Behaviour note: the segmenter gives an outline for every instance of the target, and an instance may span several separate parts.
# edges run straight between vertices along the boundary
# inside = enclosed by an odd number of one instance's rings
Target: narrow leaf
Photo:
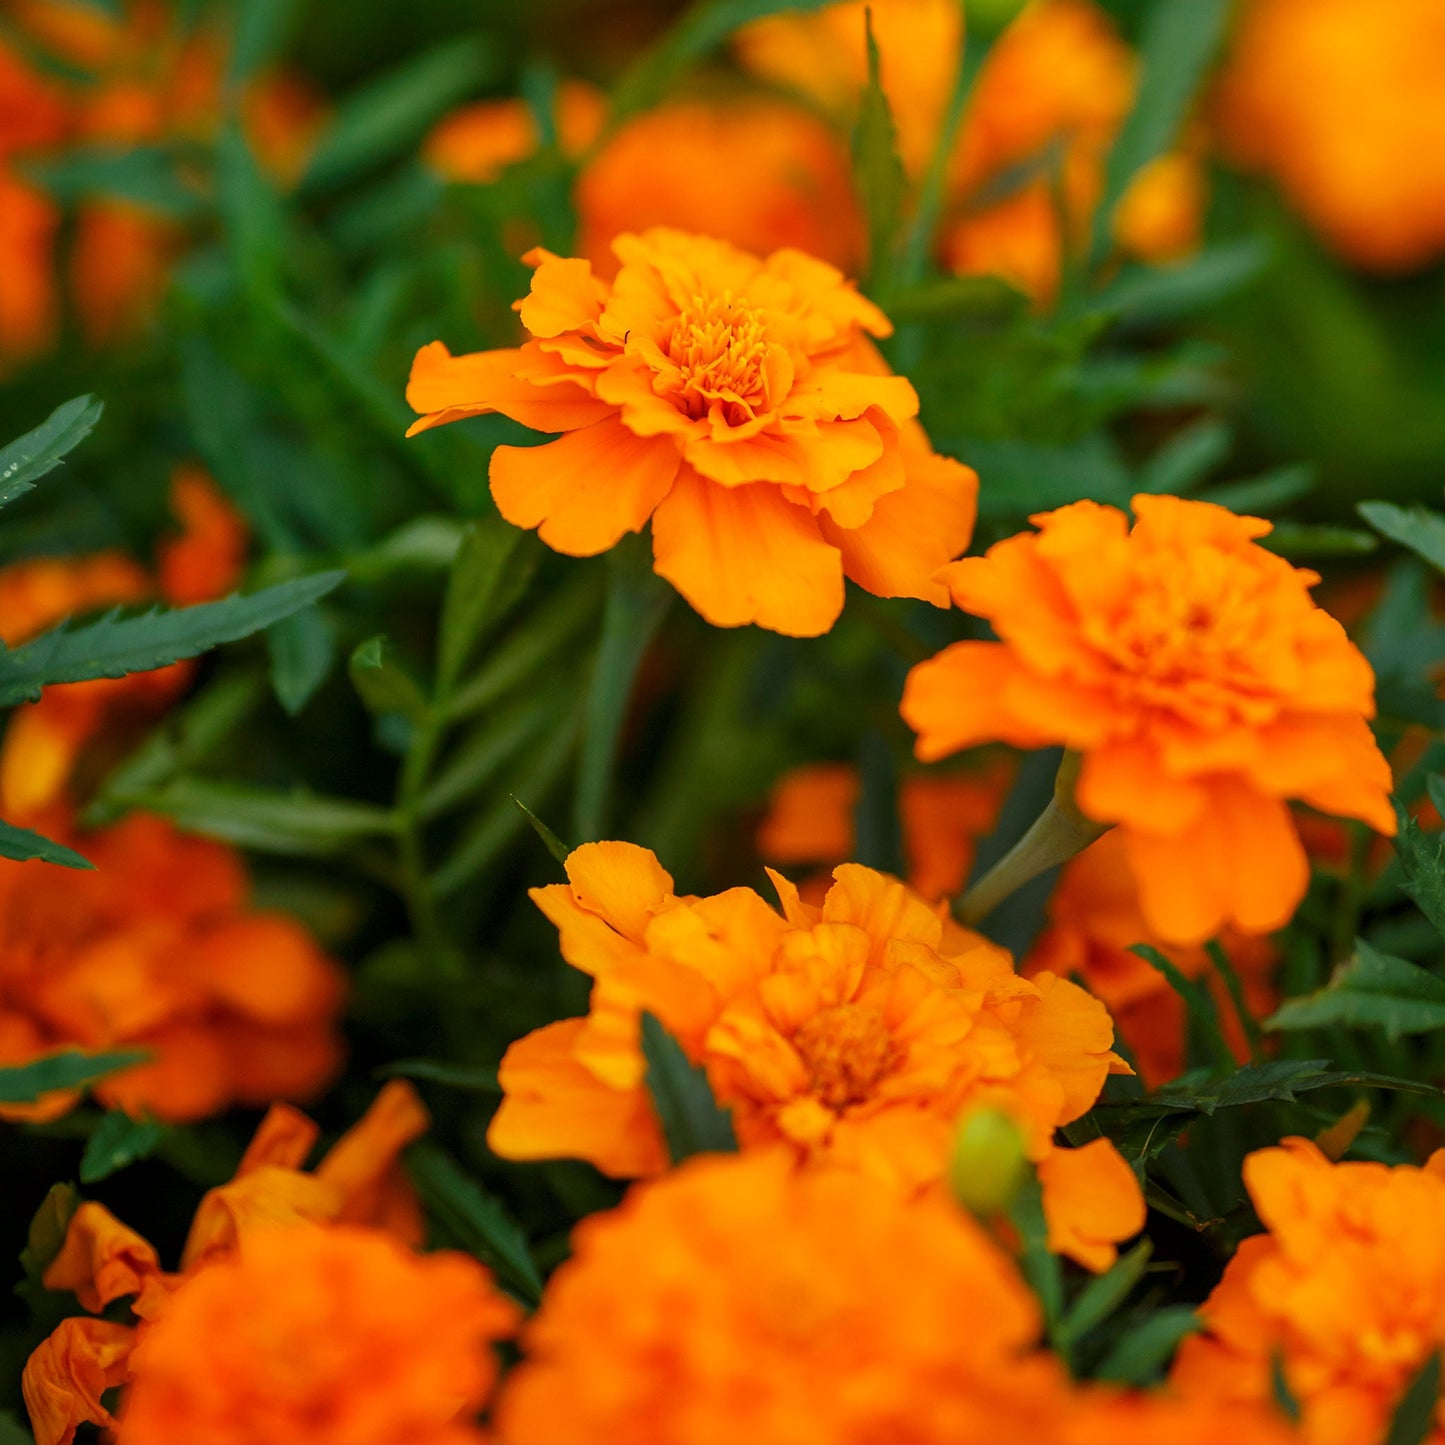
[[[881,83],[879,50],[873,33],[871,11],[864,11],[867,64],[867,82],[862,92],[853,139],[853,179],[869,231],[869,262],[873,288],[886,287],[907,192],[907,180],[898,151],[897,133],[889,101]]]
[[[502,1092],[496,1069],[460,1066],[434,1060],[416,1059],[396,1062],[376,1071],[376,1077],[404,1077],[468,1091],[499,1096]]]
[[[716,1104],[704,1070],[692,1064],[678,1043],[652,1013],[643,1012],[640,1025],[642,1050],[646,1061],[646,1081],[674,1164],[699,1153],[736,1151],[737,1145],[730,1115]]]
[[[62,1249],[70,1221],[81,1201],[74,1186],[66,1182],[52,1185],[29,1224],[26,1245],[20,1252],[19,1261],[27,1284],[19,1290],[33,1300],[36,1293],[43,1291],[42,1276]]]
[[[564,867],[571,850],[519,799],[514,795],[509,795],[512,801],[521,812],[553,858]]]
[[[33,831],[0,821],[0,857],[18,861],[36,860],[80,870],[92,870],[95,866],[82,855]]]
[[[1162,1308],[1120,1338],[1095,1372],[1095,1378],[1127,1385],[1144,1386],[1154,1383],[1162,1373],[1182,1340],[1201,1329],[1201,1322],[1192,1307],[1181,1305]]]
[[[525,533],[496,517],[475,521],[467,527],[454,560],[443,607],[438,650],[438,694],[448,695],[462,674],[471,655],[486,634],[521,597],[537,565],[538,550]]]
[[[112,1074],[146,1061],[149,1056],[143,1049],[90,1054],[75,1050],[66,1051],[46,1055],[27,1064],[0,1069],[0,1104],[28,1104],[53,1091],[83,1088]]]
[[[37,481],[62,464],[63,458],[89,435],[102,413],[104,405],[87,394],[62,404],[40,426],[0,449],[0,507],[32,489]]]
[[[183,219],[195,216],[205,205],[202,195],[185,182],[178,168],[176,155],[162,146],[103,145],[74,147],[57,158],[33,161],[24,167],[54,198],[68,205],[101,197],[120,200],[160,216]]]
[[[271,661],[271,683],[277,699],[288,716],[298,716],[326,680],[336,662],[336,642],[334,628],[321,608],[308,608],[281,620],[268,630],[267,640]]]
[[[133,1118],[121,1109],[106,1113],[91,1134],[82,1157],[79,1173],[82,1184],[93,1184],[154,1153],[170,1132],[167,1126],[151,1118]]]
[[[1105,1322],[1122,1304],[1143,1277],[1152,1255],[1152,1244],[1146,1239],[1118,1259],[1108,1271],[1090,1281],[1067,1312],[1059,1326],[1059,1338],[1068,1345],[1076,1343],[1092,1330]]]
[[[415,680],[402,667],[389,640],[383,636],[376,636],[358,645],[351,655],[348,670],[352,684],[368,709],[376,714],[397,713],[414,720],[421,718],[427,711],[427,702]]]
[[[1197,1053],[1204,1053],[1218,1066],[1228,1070],[1235,1062],[1233,1053],[1223,1031],[1217,1005],[1207,986],[1200,981],[1187,978],[1171,960],[1156,948],[1141,944],[1129,949],[1161,973],[1186,1005],[1188,1028]]]
[[[1438,570],[1445,571],[1445,516],[1420,506],[1406,508],[1378,501],[1360,503],[1356,509],[1366,521],[1384,536],[1412,550]]]
[[[1428,1358],[1415,1376],[1402,1398],[1394,1415],[1383,1445],[1425,1445],[1434,1428],[1441,1387],[1441,1353],[1437,1348]]]

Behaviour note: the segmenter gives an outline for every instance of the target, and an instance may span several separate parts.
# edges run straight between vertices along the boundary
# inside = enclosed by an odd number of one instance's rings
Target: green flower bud
[[[1023,1131],[1011,1116],[997,1109],[978,1109],[963,1115],[955,1132],[948,1167],[948,1181],[956,1199],[977,1218],[988,1220],[1006,1212],[1029,1175]]]

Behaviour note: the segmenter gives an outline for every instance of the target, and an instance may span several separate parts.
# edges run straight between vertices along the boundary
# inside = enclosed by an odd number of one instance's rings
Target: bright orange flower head
[[[263,1232],[240,1254],[203,1271],[177,1293],[164,1315],[142,1336],[130,1359],[130,1376],[115,1436],[118,1445],[237,1445],[260,1441],[298,1445],[481,1445],[485,1437],[473,1422],[497,1376],[491,1342],[513,1333],[517,1311],[493,1286],[485,1268],[459,1252],[417,1256],[380,1231],[344,1226],[331,1229],[296,1227]]]
[[[1105,1387],[1082,1387],[1067,1407],[1057,1433],[1048,1437],[1051,1445],[1219,1445],[1226,1441],[1233,1445],[1300,1445],[1299,1435],[1269,1403],[1245,1404],[1206,1397],[1185,1399],[1161,1392],[1117,1392]]]
[[[1207,1332],[1184,1342],[1173,1373],[1172,1385],[1185,1396],[1249,1402],[1271,1399],[1276,1367],[1302,1410],[1303,1439],[1310,1445],[1373,1445],[1382,1441],[1399,1400],[1430,1355],[1445,1345],[1445,1251],[1437,1224],[1445,1205],[1445,1153],[1436,1153],[1423,1169],[1361,1162],[1332,1163],[1310,1142],[1296,1137],[1247,1158],[1244,1180],[1267,1233],[1245,1240],[1201,1311]],[[1437,1422],[1427,1438],[1431,1445],[1445,1441],[1445,1419],[1437,1408]]]
[[[895,880],[856,865],[844,865],[821,908],[809,907],[780,877],[781,916],[749,889],[734,889],[711,898],[679,898],[653,855],[630,844],[604,843],[581,847],[568,858],[569,884],[534,890],[532,897],[560,929],[563,956],[594,979],[590,1015],[550,1025],[511,1045],[500,1070],[505,1097],[488,1134],[495,1152],[513,1158],[582,1157],[612,1175],[651,1175],[667,1166],[664,1143],[645,1088],[638,1015],[650,1010],[704,1068],[745,1149],[783,1144],[796,1157],[869,1175],[909,1194],[928,1189],[943,1177],[955,1122],[967,1108],[999,1107],[1017,1119],[1041,1173],[1053,1246],[1098,1269],[1113,1260],[1114,1243],[1143,1227],[1142,1203],[1133,1176],[1109,1143],[1100,1140],[1079,1151],[1055,1147],[1054,1132],[1093,1105],[1108,1073],[1122,1067],[1110,1050],[1113,1030],[1104,1007],[1068,981],[1045,975],[1030,983],[1016,977],[1006,954],[954,925]]]
[[[613,270],[611,243],[620,234],[662,226],[713,236],[759,256],[792,246],[849,271],[858,267],[864,252],[864,231],[853,189],[849,160],[841,136],[823,121],[799,107],[769,97],[732,96],[725,99],[677,101],[646,112],[624,123],[580,172],[575,193],[580,225],[578,249],[601,273]],[[718,165],[720,155],[746,157],[745,164]],[[667,186],[658,186],[658,175],[668,176]]]
[[[122,1400],[122,1433],[144,1440],[248,1441],[273,1435],[247,1433],[245,1409],[266,1409],[262,1396],[293,1410],[304,1398],[315,1410],[295,1427],[318,1426],[351,1408],[327,1395],[328,1365],[366,1353],[365,1383],[416,1379],[421,1362],[392,1372],[384,1357],[398,1342],[376,1326],[373,1310],[407,1323],[405,1334],[431,1341],[453,1307],[487,1296],[486,1310],[464,1308],[462,1334],[490,1320],[483,1342],[508,1332],[511,1308],[485,1292],[485,1273],[467,1263],[474,1286],[464,1290],[458,1266],[438,1267],[433,1278],[451,1281],[450,1304],[438,1309],[424,1270],[407,1279],[408,1258],[398,1247],[421,1243],[420,1210],[400,1168],[400,1150],[424,1133],[430,1121],[410,1085],[395,1080],[309,1174],[303,1167],[319,1135],[313,1122],[285,1105],[272,1106],[230,1182],[208,1192],[195,1215],[177,1274],[164,1272],[155,1248],[97,1203],[83,1203],[69,1222],[63,1246],[42,1277],[47,1289],[73,1292],[83,1309],[97,1315],[118,1300],[131,1299],[137,1326],[81,1317],[66,1319],[33,1353],[24,1370],[23,1391],[38,1445],[70,1445],[79,1424],[116,1425],[102,1392],[135,1382],[143,1428],[133,1422],[129,1388]],[[373,1401],[374,1414],[392,1433],[343,1432],[336,1437],[402,1443],[408,1436],[406,1412],[420,1408],[411,1425],[441,1424],[479,1403],[492,1378],[490,1359],[483,1349],[470,1368],[451,1375],[450,1387],[435,1382],[394,1402],[398,1420]],[[171,1372],[189,1348],[190,1380],[210,1387],[197,1397],[176,1388]],[[200,1304],[188,1303],[196,1287],[219,1269],[240,1264],[225,1277],[232,1285],[203,1287]],[[294,1379],[258,1375],[288,1357],[302,1363]],[[238,1305],[233,1290],[260,1276],[273,1282]],[[218,1298],[235,1305],[234,1333],[212,1311]],[[307,1286],[289,1294],[272,1266],[285,1259],[283,1273]],[[320,1329],[321,1294],[333,1294],[329,1329]],[[420,1330],[409,1310],[424,1299],[430,1328]],[[458,1363],[447,1350],[439,1352],[448,1371]],[[273,1438],[286,1439],[284,1409]],[[223,1433],[227,1415],[237,1422],[236,1433]]]
[[[503,170],[536,154],[541,140],[535,115],[526,101],[516,98],[478,102],[453,111],[435,126],[423,144],[423,159],[447,181],[484,185],[496,180]],[[607,100],[595,87],[570,79],[557,87],[554,119],[558,147],[564,156],[576,158],[597,139],[606,117]]]
[[[1434,0],[1251,0],[1241,7],[1239,28],[1220,86],[1216,113],[1223,150],[1238,165],[1272,175],[1293,205],[1345,258],[1370,269],[1397,271],[1416,269],[1445,254],[1445,109],[1439,101],[1445,86],[1445,10]]]
[[[912,1445],[1034,1445],[1055,1417],[1066,1386],[1054,1360],[1031,1351],[1041,1326],[1036,1303],[1010,1263],[957,1207],[935,1197],[905,1208],[878,1184],[831,1171],[795,1173],[785,1156],[769,1153],[692,1161],[664,1179],[634,1188],[619,1209],[585,1220],[575,1232],[573,1256],[555,1274],[540,1310],[523,1333],[527,1359],[510,1377],[497,1404],[498,1433],[505,1445],[582,1445],[610,1439],[637,1445],[703,1445],[743,1439],[767,1445],[807,1441],[908,1441]],[[959,1336],[960,1309],[969,1321],[967,1341]]]
[[[1179,947],[1153,933],[1141,912],[1138,885],[1130,869],[1126,842],[1119,829],[1099,839],[1064,866],[1048,904],[1049,924],[1023,963],[1026,975],[1045,970],[1063,977],[1078,977],[1105,1003],[1147,1086],[1154,1087],[1175,1078],[1184,1068],[1185,1005],[1159,971],[1130,950],[1145,943],[1164,951],[1186,977],[1205,979],[1216,999],[1225,1032],[1242,1062],[1247,1056],[1246,1037],[1224,983],[1203,947]],[[1254,1017],[1263,1018],[1277,1001],[1270,977],[1278,956],[1268,938],[1225,930],[1221,943],[1242,984],[1246,1006]]]
[[[1211,504],[1143,494],[1134,499],[1135,526],[1119,510],[1084,501],[1032,519],[1040,530],[999,542],[983,557],[956,563],[944,573],[958,605],[989,620],[1001,641],[958,643],[911,671],[904,693],[902,714],[917,733],[919,758],[931,761],[981,742],[1001,740],[1026,748],[1061,744],[1084,755],[1075,801],[1088,818],[1119,826],[1149,928],[1167,941],[1198,944],[1230,924],[1261,934],[1284,926],[1305,891],[1309,869],[1285,800],[1290,797],[1391,833],[1390,771],[1367,726],[1374,709],[1372,670],[1336,621],[1314,604],[1308,590],[1318,578],[1257,545],[1271,526]]]
[[[887,319],[832,267],[796,251],[778,251],[763,261],[721,242],[663,229],[615,241],[620,268],[610,284],[598,280],[588,262],[535,251],[531,294],[517,306],[531,339],[520,348],[454,357],[437,341],[417,353],[406,398],[421,415],[411,433],[470,416],[497,411],[535,429],[564,433],[547,447],[496,447],[491,460],[491,490],[501,515],[565,554],[593,556],[652,520],[655,567],[714,626],[758,624],[791,635],[813,636],[829,630],[842,609],[845,574],[877,595],[921,597],[943,606],[947,595],[932,573],[966,546],[973,524],[976,477],[970,469],[933,453],[915,419],[918,398],[907,380],[890,374],[868,337],[890,332]]]

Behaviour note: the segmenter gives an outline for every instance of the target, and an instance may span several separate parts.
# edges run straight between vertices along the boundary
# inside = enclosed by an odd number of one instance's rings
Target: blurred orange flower
[[[1385,1439],[1396,1405],[1430,1355],[1445,1345],[1445,1255],[1436,1223],[1445,1209],[1445,1151],[1435,1153],[1423,1169],[1366,1162],[1331,1163],[1309,1140],[1293,1138],[1249,1156],[1244,1165],[1245,1184],[1268,1233],[1245,1240],[1201,1310],[1206,1332],[1183,1343],[1172,1377],[1172,1386],[1187,1397],[1247,1401],[1270,1400],[1277,1368],[1302,1410],[1302,1436],[1309,1445],[1372,1445]],[[1445,1441],[1439,1407],[1429,1445]]]
[[[1301,1439],[1271,1402],[1244,1404],[1205,1397],[1184,1399],[1162,1392],[1118,1392],[1107,1388],[1085,1386],[1077,1391],[1067,1410],[1058,1433],[1049,1437],[1050,1445],[1178,1445],[1217,1445],[1226,1441],[1233,1445],[1288,1445]]]
[[[643,1176],[666,1167],[666,1151],[645,1084],[638,1015],[650,1010],[705,1069],[745,1148],[785,1144],[795,1156],[869,1175],[907,1192],[926,1190],[943,1176],[955,1121],[966,1108],[998,1107],[1017,1119],[1042,1178],[1052,1246],[1094,1269],[1109,1265],[1116,1242],[1143,1227],[1143,1207],[1133,1175],[1106,1140],[1075,1150],[1055,1147],[1054,1132],[1093,1105],[1109,1072],[1125,1068],[1111,1052],[1112,1028],[1105,1009],[1075,985],[1049,975],[1022,981],[1004,952],[953,925],[896,880],[856,865],[843,865],[822,907],[810,907],[778,876],[782,916],[751,890],[738,888],[710,898],[679,898],[653,854],[626,843],[586,844],[568,857],[569,884],[533,890],[532,897],[559,929],[564,958],[594,979],[589,1015],[542,1028],[510,1046],[499,1071],[505,1097],[488,1134],[495,1152],[513,1158],[582,1157],[612,1175]]]
[[[453,111],[435,126],[423,144],[422,158],[447,181],[475,184],[495,182],[504,169],[534,156],[542,141],[533,108],[519,97],[477,102]],[[576,80],[566,80],[557,86],[553,118],[558,148],[567,158],[578,158],[599,136],[606,116],[607,98],[592,86]]]
[[[1010,1263],[973,1222],[941,1197],[902,1207],[887,1189],[835,1171],[794,1171],[785,1155],[771,1152],[693,1160],[662,1180],[633,1188],[618,1209],[586,1219],[575,1231],[572,1257],[556,1271],[541,1308],[522,1334],[527,1360],[507,1379],[495,1413],[503,1445],[573,1445],[618,1439],[642,1445],[705,1445],[742,1438],[763,1445],[802,1441],[905,1441],[915,1445],[1036,1445],[1057,1421],[1068,1386],[1055,1359],[1033,1349],[1041,1327],[1037,1303]],[[960,1302],[967,1302],[968,1339],[958,1338]]]
[[[1445,254],[1445,9],[1435,0],[1250,0],[1241,6],[1238,31],[1218,89],[1216,113],[1221,149],[1235,164],[1273,176],[1288,199],[1341,255],[1360,266],[1385,271],[1418,269]]]
[[[311,1120],[282,1104],[269,1111],[231,1182],[208,1192],[196,1213],[177,1274],[163,1271],[155,1248],[97,1203],[83,1203],[70,1220],[62,1248],[42,1277],[47,1289],[72,1292],[91,1316],[128,1297],[137,1325],[76,1316],[67,1319],[30,1355],[22,1387],[38,1445],[69,1445],[80,1423],[118,1424],[100,1394],[123,1385],[119,1437],[151,1441],[216,1439],[218,1424],[235,1424],[245,1408],[276,1411],[260,1428],[265,1439],[316,1439],[315,1427],[361,1408],[363,1382],[411,1379],[416,1388],[400,1398],[368,1401],[369,1418],[390,1420],[398,1433],[369,1436],[397,1445],[412,1439],[471,1440],[441,1430],[455,1415],[480,1403],[494,1375],[485,1342],[511,1332],[512,1308],[490,1292],[484,1270],[456,1255],[412,1262],[400,1247],[421,1243],[420,1211],[399,1164],[401,1150],[427,1130],[428,1116],[408,1084],[395,1080],[309,1174],[302,1168],[319,1135]],[[332,1399],[328,1363],[374,1361],[360,1379],[349,1372],[345,1399]],[[425,1340],[428,1352],[402,1372],[398,1351],[405,1339]],[[437,1328],[457,1325],[457,1349],[438,1349]],[[427,1424],[439,1430],[435,1436],[408,1433]],[[419,1330],[415,1311],[424,1307],[428,1325]]]
[[[491,460],[491,493],[504,517],[569,555],[594,555],[652,521],[655,568],[714,626],[758,624],[790,635],[815,636],[831,628],[843,605],[845,574],[878,595],[920,597],[945,606],[947,594],[932,574],[967,545],[973,522],[977,478],[969,468],[933,453],[915,419],[918,397],[906,379],[891,374],[868,337],[889,334],[889,321],[832,267],[794,250],[759,259],[718,241],[664,229],[615,241],[620,270],[611,284],[594,277],[589,262],[532,252],[532,292],[517,307],[531,337],[521,348],[453,356],[440,341],[422,348],[414,363],[406,398],[421,417],[410,432],[497,411],[537,430],[565,433],[546,447],[496,447]]]
[[[1075,800],[1086,816],[1105,824],[1118,824],[1149,930],[1172,943],[1199,944],[1230,924],[1245,932],[1267,933],[1286,924],[1307,887],[1308,867],[1286,800],[1361,819],[1386,835],[1394,831],[1389,769],[1367,725],[1374,710],[1374,673],[1336,621],[1312,603],[1308,589],[1319,579],[1256,544],[1271,525],[1203,502],[1143,494],[1134,498],[1135,525],[1116,509],[1084,501],[1032,519],[1040,530],[997,543],[984,557],[957,562],[943,572],[958,605],[990,620],[1000,642],[959,642],[911,671],[905,688],[902,714],[918,734],[917,754],[927,762],[988,740],[1029,748],[1061,744],[1084,755]]]
[[[1225,1033],[1241,1061],[1248,1057],[1245,1036],[1226,988],[1204,948],[1177,946],[1153,934],[1142,913],[1123,835],[1114,829],[1064,866],[1048,906],[1049,924],[1023,963],[1026,976],[1041,971],[1081,979],[1106,1005],[1144,1081],[1151,1089],[1176,1077],[1183,1070],[1186,1016],[1183,1001],[1160,973],[1131,950],[1135,944],[1148,944],[1163,951],[1187,978],[1205,978],[1216,999]],[[1270,979],[1278,954],[1267,938],[1225,930],[1220,941],[1241,982],[1246,1006],[1253,1017],[1262,1018],[1273,1009],[1278,997]]]

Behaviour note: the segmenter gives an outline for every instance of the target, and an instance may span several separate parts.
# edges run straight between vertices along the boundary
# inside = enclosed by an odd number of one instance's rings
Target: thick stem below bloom
[[[1081,761],[1079,755],[1069,752],[1061,762],[1052,799],[1017,844],[962,896],[954,911],[961,922],[970,926],[977,924],[1010,895],[1048,869],[1068,861],[1108,831],[1112,824],[1102,823],[1082,815],[1074,801],[1074,787]]]

